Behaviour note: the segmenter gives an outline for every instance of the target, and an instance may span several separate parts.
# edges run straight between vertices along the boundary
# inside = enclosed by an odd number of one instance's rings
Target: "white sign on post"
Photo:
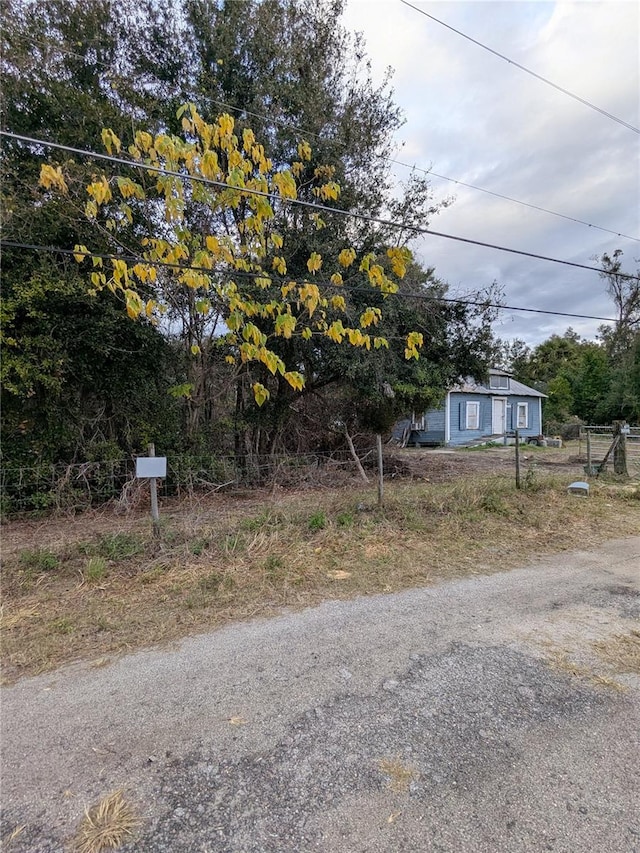
[[[167,467],[167,457],[138,457],[136,460],[136,478],[165,478]]]

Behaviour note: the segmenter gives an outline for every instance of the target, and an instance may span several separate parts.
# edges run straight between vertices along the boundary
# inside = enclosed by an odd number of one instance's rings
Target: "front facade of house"
[[[491,369],[487,384],[480,384],[469,379],[448,391],[443,407],[429,410],[420,416],[414,415],[408,426],[408,445],[446,445],[457,446],[483,441],[499,440],[518,429],[522,439],[540,435],[542,431],[542,400],[545,395],[515,380],[506,371]]]

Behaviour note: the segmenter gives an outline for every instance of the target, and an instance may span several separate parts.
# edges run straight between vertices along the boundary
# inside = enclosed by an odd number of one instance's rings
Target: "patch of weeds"
[[[224,575],[217,571],[213,571],[199,579],[198,583],[198,587],[202,592],[209,593],[216,593],[220,587],[224,580]]]
[[[281,513],[264,510],[255,517],[243,519],[239,524],[240,530],[250,532],[256,532],[265,527],[272,528],[281,525],[284,519]]]
[[[42,573],[52,571],[58,568],[60,563],[59,558],[52,551],[45,549],[24,549],[19,556],[19,562],[29,573]]]
[[[98,615],[95,621],[95,625],[98,631],[112,631],[118,628],[117,623],[112,622],[105,616],[102,614]]]
[[[336,518],[337,525],[342,528],[349,528],[353,526],[354,522],[353,512],[345,511],[338,514]]]
[[[203,537],[198,537],[189,543],[189,550],[192,555],[197,556],[201,556],[204,551],[208,548],[210,544],[210,539]]]
[[[73,843],[73,853],[99,853],[104,850],[117,848],[132,837],[134,830],[140,825],[141,821],[129,802],[124,798],[124,793],[121,788],[108,795],[96,805],[86,810],[84,819],[80,825]]]
[[[266,576],[273,580],[280,578],[285,567],[283,559],[275,555],[269,555],[264,562],[263,566]]]
[[[397,519],[402,529],[418,532],[423,532],[427,526],[425,517],[421,513],[417,507],[403,504],[396,508],[391,508],[388,512],[388,517],[392,520]]]
[[[308,527],[310,531],[315,532],[325,529],[327,525],[327,517],[324,511],[319,510],[311,515],[308,520]]]
[[[224,544],[224,550],[227,555],[231,555],[245,551],[245,543],[241,533],[237,533],[229,534],[225,537]]]
[[[89,559],[83,573],[85,579],[89,582],[96,582],[102,579],[106,573],[107,569],[107,565],[105,559],[100,556],[94,556]]]
[[[124,533],[108,534],[103,536],[99,539],[97,547],[99,555],[109,560],[116,561],[130,558],[138,555],[142,553],[144,549],[143,541],[137,535]]]
[[[171,567],[171,566],[165,563],[161,563],[145,571],[138,576],[138,579],[141,584],[146,585],[150,584],[162,577]]]
[[[509,509],[502,497],[495,493],[491,492],[487,492],[482,497],[480,501],[480,508],[486,512],[505,516],[509,514]]]
[[[629,501],[640,501],[640,487],[633,488],[622,491],[618,494],[616,494],[616,497],[620,497],[622,500]]]
[[[52,632],[63,635],[67,635],[72,633],[76,630],[73,624],[69,619],[63,617],[52,621],[50,625]]]
[[[537,478],[534,469],[530,467],[527,471],[523,479],[522,484],[523,488],[528,491],[538,491],[542,489],[542,485]]]

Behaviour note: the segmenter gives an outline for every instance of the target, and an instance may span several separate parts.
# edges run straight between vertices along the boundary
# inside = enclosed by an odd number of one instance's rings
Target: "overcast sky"
[[[397,0],[349,0],[344,22],[348,29],[364,32],[374,78],[380,81],[388,65],[394,69],[395,100],[403,111],[407,122],[397,135],[398,160],[640,239],[640,135],[589,108],[468,41]],[[637,128],[640,124],[640,4],[633,0],[562,2],[411,1],[414,5]],[[486,286],[495,280],[502,287],[506,304],[612,317],[612,305],[596,273],[427,236],[414,245],[419,258],[450,284],[453,293]],[[626,269],[635,272],[640,243],[515,204],[434,177],[432,183],[437,198],[455,194],[456,202],[433,219],[429,226],[439,231],[595,266],[592,256],[623,249]],[[534,344],[571,326],[586,338],[595,337],[600,322],[503,311],[495,326],[496,335],[506,339],[518,337]],[[394,168],[399,180],[406,179],[407,169]]]

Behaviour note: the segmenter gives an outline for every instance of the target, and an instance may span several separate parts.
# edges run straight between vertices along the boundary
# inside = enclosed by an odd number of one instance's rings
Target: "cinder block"
[[[573,494],[587,496],[589,495],[589,484],[585,482],[581,481],[577,481],[572,483],[568,487],[568,493]]]

